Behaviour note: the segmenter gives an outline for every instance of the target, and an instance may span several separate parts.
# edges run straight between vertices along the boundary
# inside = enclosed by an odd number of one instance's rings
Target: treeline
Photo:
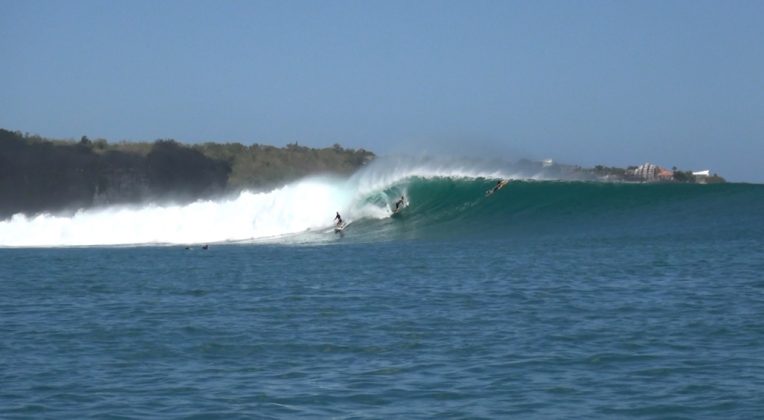
[[[84,208],[99,205],[170,201],[186,202],[201,198],[207,198],[247,188],[270,188],[311,174],[322,173],[349,174],[375,157],[373,153],[363,150],[345,149],[338,145],[329,148],[315,149],[292,144],[284,148],[260,145],[246,146],[238,143],[185,145],[172,140],[158,140],[152,143],[142,142],[124,142],[111,144],[103,139],[91,140],[83,136],[79,142],[47,139],[32,135],[0,129],[0,217],[5,218],[16,213],[34,214],[44,212]]]

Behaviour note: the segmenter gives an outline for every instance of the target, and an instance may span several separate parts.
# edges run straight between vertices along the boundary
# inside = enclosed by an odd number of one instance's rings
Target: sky
[[[346,147],[367,149],[379,154],[430,154],[507,159],[548,159],[585,166],[629,166],[647,162],[688,170],[710,169],[732,181],[764,182],[764,1],[645,0],[601,1],[306,1],[167,1],[0,0],[0,128],[58,138],[148,141],[169,137],[186,143],[210,141],[325,147],[338,143]]]

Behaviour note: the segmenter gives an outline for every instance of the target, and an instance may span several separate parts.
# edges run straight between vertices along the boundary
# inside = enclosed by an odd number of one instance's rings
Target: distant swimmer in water
[[[393,211],[397,212],[404,204],[405,200],[404,196],[400,196],[402,197],[395,203],[395,210]]]
[[[343,223],[343,221],[339,213],[337,212],[336,211],[336,215],[334,219],[336,222],[336,226],[341,226]]]

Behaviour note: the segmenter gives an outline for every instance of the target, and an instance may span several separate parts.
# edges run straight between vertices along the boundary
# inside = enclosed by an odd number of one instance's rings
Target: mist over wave
[[[69,246],[155,244],[194,244],[262,239],[273,239],[304,232],[331,229],[335,212],[340,212],[347,222],[368,219],[382,219],[391,216],[390,204],[394,197],[385,194],[405,194],[405,188],[387,191],[393,186],[410,177],[450,177],[465,178],[510,176],[496,165],[443,159],[385,158],[379,159],[348,178],[326,177],[310,177],[270,191],[244,191],[234,197],[196,202],[184,205],[152,204],[97,208],[77,211],[74,215],[43,214],[34,216],[19,214],[0,222],[0,246]]]

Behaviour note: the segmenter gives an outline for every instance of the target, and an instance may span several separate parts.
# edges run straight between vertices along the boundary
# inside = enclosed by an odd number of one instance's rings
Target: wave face
[[[339,241],[386,241],[402,239],[442,239],[457,238],[526,240],[558,234],[562,240],[587,237],[614,238],[677,236],[702,240],[723,235],[764,235],[764,186],[747,184],[700,185],[670,184],[629,184],[550,180],[541,174],[525,173],[507,165],[425,159],[380,159],[349,178],[311,177],[268,192],[244,191],[237,196],[213,201],[200,201],[186,205],[150,205],[82,210],[72,215],[45,214],[31,217],[19,214],[0,222],[0,247],[36,247],[249,242],[321,243]],[[332,220],[337,210],[349,224],[342,236],[333,233]],[[513,179],[508,185],[491,196],[484,195],[500,178]],[[406,197],[407,207],[393,218],[392,207],[401,194]]]
[[[764,186],[744,184],[702,185],[676,184],[635,184],[594,182],[514,180],[493,195],[486,197],[484,193],[494,185],[495,179],[464,179],[442,178],[429,179],[414,177],[405,181],[399,189],[407,191],[411,204],[390,227],[394,232],[389,238],[404,236],[431,238],[446,238],[450,237],[521,240],[525,241],[538,237],[558,236],[562,240],[591,237],[608,238],[680,237],[691,239],[705,239],[764,235]],[[386,194],[395,197],[392,187]],[[369,225],[372,232],[377,226]]]

